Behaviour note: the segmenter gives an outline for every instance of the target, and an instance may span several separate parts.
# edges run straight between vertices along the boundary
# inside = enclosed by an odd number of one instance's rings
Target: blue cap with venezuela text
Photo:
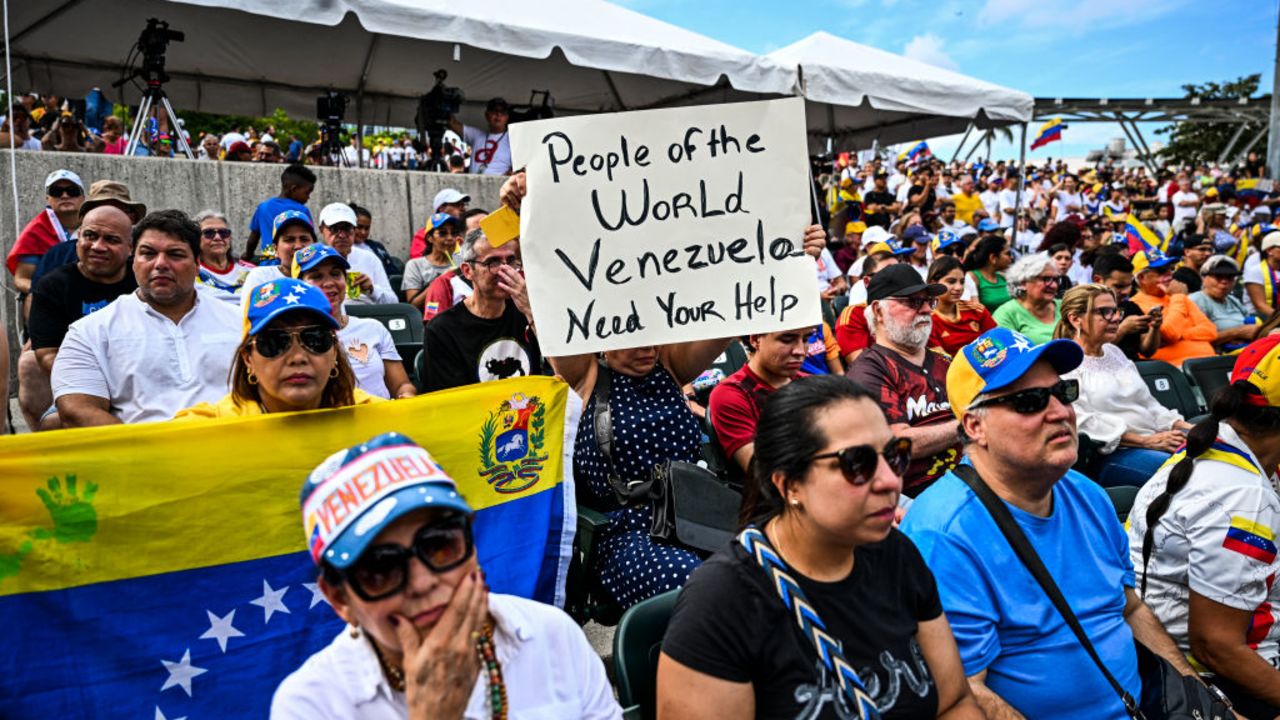
[[[297,278],[313,269],[325,261],[332,260],[345,270],[350,270],[350,265],[347,259],[340,254],[337,250],[327,244],[319,243],[305,246],[294,253],[293,258],[292,277]]]
[[[279,278],[253,288],[245,305],[244,332],[246,336],[255,335],[274,319],[286,312],[303,311],[322,317],[326,324],[336,330],[341,328],[338,322],[332,315],[330,302],[321,290],[302,281],[290,278]]]
[[[996,327],[984,333],[959,351],[948,369],[946,380],[948,399],[957,418],[962,419],[965,412],[979,395],[997,391],[1017,382],[1039,360],[1046,360],[1060,374],[1068,372],[1079,366],[1083,359],[1083,349],[1072,340],[1060,339],[1037,345],[1022,333],[1002,327]]]
[[[314,225],[308,213],[297,210],[287,210],[280,213],[273,218],[272,237],[272,242],[276,239],[284,227],[290,224],[299,224],[304,226],[310,233],[314,239],[316,236]]]
[[[341,570],[353,565],[381,531],[409,512],[423,508],[441,508],[470,515],[471,509],[458,491],[453,480],[427,451],[400,433],[390,432],[374,437],[366,442],[332,454],[312,471],[303,485],[300,496],[304,526],[309,552],[318,565],[322,560]]]

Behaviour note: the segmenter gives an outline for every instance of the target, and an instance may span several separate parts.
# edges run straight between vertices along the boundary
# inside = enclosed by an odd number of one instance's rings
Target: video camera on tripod
[[[155,18],[149,18],[145,27],[130,54],[130,59],[136,54],[142,54],[141,66],[129,68],[130,72],[111,85],[119,87],[135,78],[140,77],[149,85],[164,83],[170,79],[165,70],[165,53],[170,42],[185,42],[185,33],[170,29],[169,23]]]
[[[171,79],[165,69],[165,53],[170,42],[185,42],[185,33],[170,29],[169,23],[155,18],[149,18],[139,38],[129,52],[122,77],[111,85],[119,87],[141,76],[146,85],[133,126],[129,134],[124,154],[133,155],[147,128],[154,127],[153,138],[161,143],[171,142],[190,159],[194,159],[194,155],[173,109],[162,86]],[[172,134],[172,139],[165,133],[166,129],[152,116],[161,109],[164,114],[162,121],[167,125],[167,132]],[[132,64],[140,53],[142,61],[136,66]]]
[[[349,101],[347,96],[338,92],[331,90],[317,98],[316,103],[317,110],[315,115],[320,123],[320,146],[325,154],[334,162],[342,162],[344,149],[341,139],[341,128]],[[341,159],[334,161],[334,155]]]
[[[439,68],[433,75],[436,81],[430,91],[420,97],[415,122],[420,138],[426,136],[431,153],[431,158],[427,165],[428,170],[447,172],[448,169],[442,156],[443,135],[449,127],[450,119],[458,113],[465,98],[464,94],[459,88],[446,86],[447,71]]]

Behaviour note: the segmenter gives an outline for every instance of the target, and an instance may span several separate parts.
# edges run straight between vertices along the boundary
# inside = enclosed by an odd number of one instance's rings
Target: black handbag
[[[1017,556],[1042,588],[1089,656],[1121,699],[1129,716],[1135,720],[1230,720],[1236,717],[1223,696],[1197,678],[1182,675],[1167,661],[1154,653],[1135,639],[1139,670],[1143,687],[1141,702],[1134,699],[1115,678],[1100,658],[1054,580],[1006,506],[980,477],[972,466],[960,464],[954,468],[955,474],[972,489],[992,517]]]
[[[604,363],[598,363],[593,421],[598,447],[608,466],[608,483],[622,506],[649,505],[651,509],[650,536],[656,540],[708,553],[714,552],[731,542],[737,530],[737,515],[741,502],[741,493],[706,468],[684,461],[668,460],[657,463],[644,480],[625,480],[618,475],[613,458],[613,441],[612,416],[609,400],[612,373]]]

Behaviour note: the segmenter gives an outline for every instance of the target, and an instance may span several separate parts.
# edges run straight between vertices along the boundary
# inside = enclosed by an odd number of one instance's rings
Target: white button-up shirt
[[[580,628],[560,609],[514,596],[490,594],[489,609],[496,621],[494,643],[510,705],[508,716],[514,720],[617,719],[623,716],[606,676],[602,660],[592,650]],[[368,637],[351,638],[345,628],[327,647],[310,657],[302,666],[283,681],[274,695],[270,713],[271,720],[403,720],[409,717],[404,693],[393,691],[384,676]],[[489,719],[487,672],[479,673],[463,717],[472,720]]]
[[[392,304],[397,303],[398,299],[391,285],[382,262],[372,250],[360,244],[353,244],[352,250],[347,258],[352,270],[367,275],[373,283],[374,288],[372,293],[361,293],[360,297],[348,300],[349,303],[364,304]]]
[[[237,308],[197,285],[195,306],[176,324],[141,300],[136,292],[119,297],[107,307],[72,323],[55,359],[51,380],[54,399],[70,394],[84,394],[108,399],[110,412],[126,424],[171,419],[178,410],[203,402],[215,402],[228,393],[228,372],[244,328]]]

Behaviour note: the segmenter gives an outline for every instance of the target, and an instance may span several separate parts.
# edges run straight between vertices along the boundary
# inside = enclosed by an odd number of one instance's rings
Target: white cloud
[[[1051,29],[1073,33],[1122,27],[1138,23],[1147,23],[1186,4],[1190,0],[988,0],[978,13],[979,23],[985,27],[1036,29]]]
[[[958,69],[957,64],[943,48],[943,42],[940,37],[931,33],[919,35],[912,38],[906,45],[903,53],[905,57],[950,70]]]

